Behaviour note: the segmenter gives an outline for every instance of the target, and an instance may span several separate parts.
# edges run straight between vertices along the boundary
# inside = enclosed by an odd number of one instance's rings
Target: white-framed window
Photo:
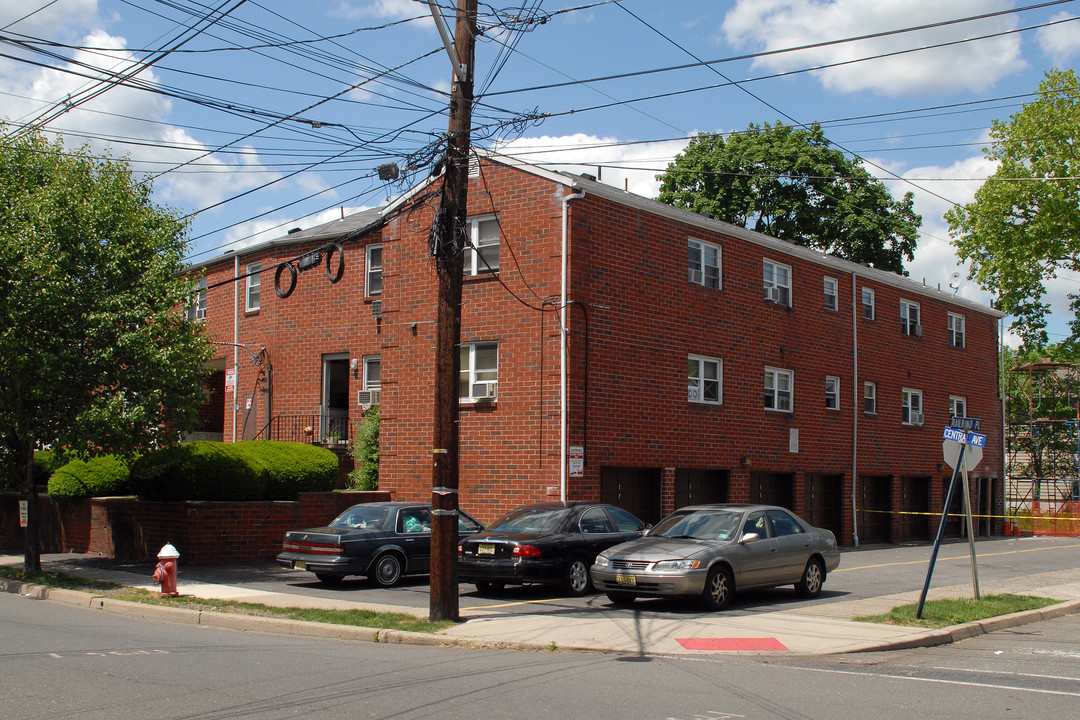
[[[904,388],[902,390],[902,423],[906,425],[912,425],[921,426],[923,423],[923,416],[922,391]]]
[[[954,347],[965,348],[965,316],[950,312],[947,316],[947,328],[949,345]]]
[[[207,282],[206,278],[201,278],[196,282],[196,286],[186,309],[186,316],[188,320],[205,320],[207,305]]]
[[[722,360],[694,355],[689,355],[688,360],[688,402],[715,404],[722,404]]]
[[[903,334],[912,336],[921,337],[922,331],[920,316],[920,305],[914,302],[901,299],[900,304],[901,328]]]
[[[765,259],[763,263],[763,278],[764,296],[766,300],[785,306],[791,306],[791,267]]]
[[[381,388],[381,358],[377,355],[372,356],[367,356],[363,358],[363,369],[362,386],[364,390],[377,390]]]
[[[876,384],[871,382],[865,382],[863,389],[863,407],[864,413],[871,414],[876,414]]]
[[[786,412],[792,412],[793,382],[793,372],[785,369],[766,367],[764,371],[764,409]]]
[[[721,249],[718,245],[691,238],[688,241],[688,278],[691,283],[699,284],[709,288],[719,289],[721,285]]]
[[[830,277],[824,277],[823,282],[825,309],[834,311],[838,309],[838,279]]]
[[[862,318],[872,321],[875,317],[875,294],[873,289],[863,287],[861,291]]]
[[[825,408],[835,410],[840,409],[840,381],[839,377],[831,376],[826,376],[825,381]]]
[[[950,418],[955,417],[967,417],[967,413],[966,398],[962,396],[950,396],[949,400],[950,406]]]
[[[461,345],[460,354],[459,399],[464,402],[497,398],[498,382],[498,343],[466,343]]]
[[[469,219],[469,232],[470,246],[466,248],[464,259],[464,275],[471,276],[497,271],[499,267],[499,255],[500,225],[495,215]]]
[[[259,310],[260,306],[261,276],[261,262],[255,262],[246,265],[246,295],[245,310],[249,312]]]
[[[383,246],[379,244],[367,245],[365,252],[365,296],[382,295],[383,273]]]

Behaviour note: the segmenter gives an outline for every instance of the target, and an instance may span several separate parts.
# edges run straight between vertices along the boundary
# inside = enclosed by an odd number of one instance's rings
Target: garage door
[[[661,509],[660,505],[662,470],[658,468],[635,468],[601,467],[601,501],[622,507],[647,523],[654,524],[661,519]]]

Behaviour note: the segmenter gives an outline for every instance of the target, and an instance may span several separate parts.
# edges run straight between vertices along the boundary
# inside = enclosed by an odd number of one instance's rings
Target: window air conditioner
[[[767,301],[778,303],[780,302],[780,288],[775,286],[771,286],[765,288],[765,297]]]
[[[923,413],[919,412],[909,412],[909,420],[910,424],[915,425],[923,425],[924,420]]]
[[[922,326],[917,324],[914,327],[913,335],[916,337],[922,338]]]
[[[497,383],[490,383],[486,382],[473,384],[471,388],[471,394],[472,398],[479,400],[496,398],[497,394]]]
[[[369,408],[373,405],[380,405],[380,389],[377,388],[364,391],[358,391],[357,400],[359,405],[365,410]]]
[[[372,316],[377,319],[382,317],[382,300],[376,300],[371,303]]]

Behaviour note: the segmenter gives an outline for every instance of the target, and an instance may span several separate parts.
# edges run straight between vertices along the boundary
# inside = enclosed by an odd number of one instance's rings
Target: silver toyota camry
[[[831,531],[811,526],[787,509],[766,505],[738,504],[711,504],[685,507],[664,518],[643,537],[611,547],[598,555],[590,570],[593,584],[615,604],[628,604],[638,597],[675,597],[698,598],[708,610],[721,610],[729,605],[736,591],[792,584],[800,597],[813,598],[819,595],[828,573],[839,565],[840,555],[835,536]]]

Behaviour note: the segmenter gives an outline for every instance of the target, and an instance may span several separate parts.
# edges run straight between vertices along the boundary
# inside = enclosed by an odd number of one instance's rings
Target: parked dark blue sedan
[[[395,586],[404,575],[427,574],[430,570],[431,538],[431,508],[429,504],[402,502],[374,502],[351,506],[325,527],[287,532],[283,544],[283,552],[276,557],[282,567],[313,572],[322,583],[338,583],[347,575],[365,576],[375,585],[385,587]],[[483,525],[459,509],[458,520],[459,539],[483,530]]]

